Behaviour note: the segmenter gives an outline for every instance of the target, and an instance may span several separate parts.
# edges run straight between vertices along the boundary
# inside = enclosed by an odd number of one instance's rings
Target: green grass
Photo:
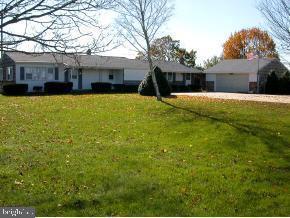
[[[134,95],[66,95],[64,96],[18,97],[0,96],[0,206],[34,206],[37,210],[37,216],[290,216],[290,105],[232,101],[210,100],[202,98],[189,98],[165,99],[166,103],[161,103],[152,98],[145,98]]]

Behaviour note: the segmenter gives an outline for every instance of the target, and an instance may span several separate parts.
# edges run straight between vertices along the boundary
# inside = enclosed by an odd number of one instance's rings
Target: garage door
[[[219,92],[242,92],[247,93],[249,90],[249,74],[217,74],[216,77],[216,91]]]

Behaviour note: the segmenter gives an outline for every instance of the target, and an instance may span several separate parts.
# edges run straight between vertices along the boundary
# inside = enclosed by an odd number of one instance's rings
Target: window
[[[26,80],[41,81],[46,80],[48,76],[47,77],[48,71],[48,69],[43,67],[27,67],[29,68],[25,68],[25,76]]]
[[[20,67],[20,80],[23,80],[21,81],[25,80],[25,68],[24,67]]]
[[[14,67],[7,67],[7,79],[8,81],[12,81],[14,79],[13,68]]]
[[[168,73],[168,81],[173,81],[173,73]]]
[[[77,70],[71,70],[71,78],[73,79],[77,79],[78,78],[78,74]]]
[[[26,80],[32,80],[32,73],[26,73]]]
[[[191,75],[190,74],[186,74],[186,80],[191,80]]]
[[[3,81],[3,68],[0,68],[0,81]]]
[[[54,75],[53,68],[48,68],[47,79],[48,80],[53,80],[54,79]]]
[[[114,80],[114,74],[110,73],[109,76],[109,80]]]
[[[59,68],[57,66],[55,69],[55,80],[59,80]]]

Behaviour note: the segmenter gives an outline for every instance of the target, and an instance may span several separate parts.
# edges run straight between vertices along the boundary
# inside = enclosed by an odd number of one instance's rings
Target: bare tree
[[[162,99],[159,90],[154,71],[154,67],[152,57],[151,43],[153,42],[157,33],[164,24],[169,19],[172,14],[173,7],[168,0],[118,0],[118,6],[117,11],[120,15],[117,21],[118,25],[122,28],[121,35],[139,52],[145,53],[147,55],[147,59],[149,63],[150,73],[151,73],[154,86],[156,92],[157,100],[161,101]]]
[[[290,52],[290,1],[288,0],[261,0],[258,6],[258,8],[264,16],[268,22],[269,27],[273,36],[279,40],[281,45],[282,49],[286,51],[287,53]]]
[[[97,18],[101,10],[110,8],[114,1],[112,0],[1,0],[0,5],[0,11],[1,21],[0,25],[1,35],[1,52],[6,51],[20,51],[24,52],[28,50],[22,48],[34,48],[34,51],[49,51],[66,53],[67,52],[76,52],[85,53],[89,48],[93,51],[99,51],[105,48],[110,43],[110,39],[105,42],[106,36],[103,34],[105,27],[99,24]],[[99,33],[97,36],[95,32]]]

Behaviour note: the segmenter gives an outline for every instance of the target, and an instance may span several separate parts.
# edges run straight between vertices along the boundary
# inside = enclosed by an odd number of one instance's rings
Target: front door
[[[78,88],[80,91],[83,87],[82,86],[82,69],[79,69],[78,74]]]
[[[191,85],[191,74],[187,73],[185,75],[185,84],[186,86]]]
[[[72,69],[70,74],[71,78],[70,79],[72,80],[70,80],[73,84],[73,90],[78,90],[78,69]]]
[[[65,75],[65,82],[69,82],[70,80],[70,69],[65,69],[64,73]]]

